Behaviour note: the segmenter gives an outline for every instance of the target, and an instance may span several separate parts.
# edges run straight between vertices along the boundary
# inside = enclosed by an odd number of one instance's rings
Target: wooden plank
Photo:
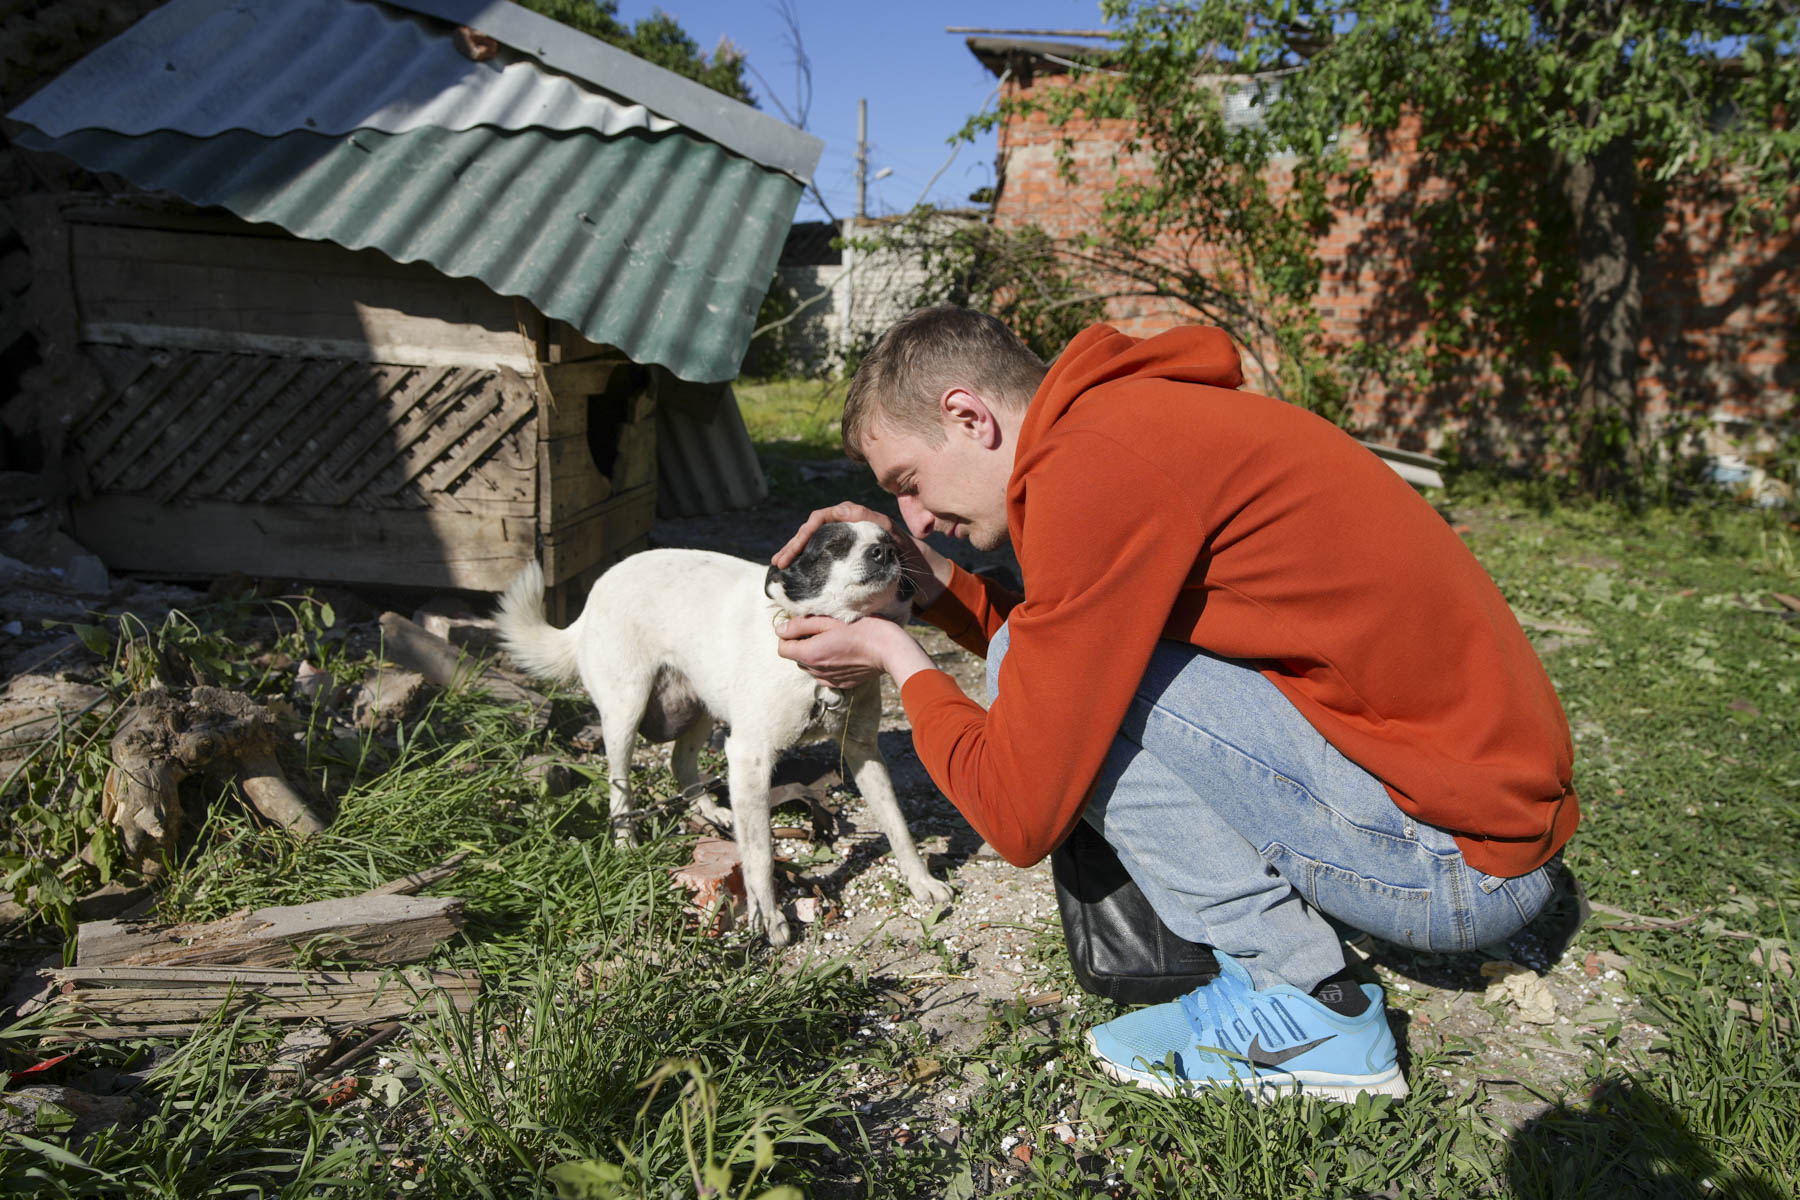
[[[533,348],[518,326],[513,303],[475,280],[450,277],[423,263],[400,264],[373,250],[353,251],[328,242],[76,223],[69,229],[73,287],[82,323],[92,338],[197,347],[208,338],[249,338],[250,342],[207,343],[268,353],[298,354],[310,346],[330,357],[360,357],[354,347],[368,347],[373,361],[408,361],[458,356],[470,365],[489,366],[502,361],[530,371]]]
[[[617,496],[567,524],[546,528],[543,534],[543,568],[548,582],[560,583],[596,566],[614,560],[625,546],[645,536],[654,522],[655,488],[650,486]]]
[[[618,453],[615,460],[612,483],[616,492],[656,482],[656,423],[653,416],[648,419],[633,421],[626,424],[620,429]]]
[[[237,474],[264,453],[285,440],[279,435],[291,427],[297,415],[277,392],[266,398],[260,408],[246,405],[240,418],[229,433],[219,455],[208,463],[199,477],[195,492],[208,497],[222,497]],[[332,403],[343,389],[342,382],[353,365],[344,361],[318,360],[301,362],[302,369],[284,385],[282,390],[292,386],[304,397],[304,414],[299,417],[311,426],[322,420],[321,403]],[[232,441],[238,443],[235,453],[231,448]]]
[[[191,371],[198,375],[201,386],[227,367],[225,356],[184,357],[160,364],[147,352],[144,356],[149,368],[116,394],[95,407],[90,416],[89,424],[78,434],[77,444],[84,461],[96,465],[125,432],[170,390],[179,390],[183,378]]]
[[[307,358],[331,358],[373,363],[494,369],[503,366],[516,370],[529,369],[531,362],[527,355],[457,347],[427,345],[395,340],[370,342],[354,339],[330,339],[139,323],[89,321],[80,325],[83,342],[139,348],[162,348]]]
[[[448,493],[492,451],[521,431],[521,427],[532,418],[535,406],[528,397],[523,403],[506,403],[488,420],[474,430],[452,453],[443,455],[426,469],[424,482],[433,492]],[[492,476],[511,474],[515,493],[520,499],[529,496],[535,482],[528,472],[506,471],[508,464],[497,455],[484,468],[489,488],[493,489],[498,481]]]
[[[46,1030],[45,1041],[78,1038],[109,1040],[188,1033],[215,1019],[251,1010],[258,1019],[286,1021],[321,1020],[331,1024],[358,1024],[405,1017],[446,1000],[457,1012],[470,1012],[480,991],[480,975],[471,971],[437,971],[415,968],[396,971],[306,971],[245,967],[81,966],[43,971],[54,990],[48,1009],[88,1019],[84,1027],[62,1022]]]
[[[538,441],[538,467],[543,517],[546,527],[563,526],[616,494],[611,481],[596,468],[586,433]]]
[[[71,440],[78,440],[86,435],[111,412],[116,401],[140,383],[156,369],[158,356],[152,352],[134,351],[111,347],[91,347],[85,347],[84,354],[100,373],[106,386],[90,405],[70,414]]]
[[[403,482],[410,483],[440,464],[449,452],[466,441],[489,447],[508,431],[507,410],[509,398],[497,379],[482,382],[477,392],[473,383],[464,385],[468,406],[456,414],[447,414],[434,423],[439,427],[430,438],[412,448],[408,455]],[[484,426],[489,428],[491,436],[483,437]],[[519,408],[514,405],[515,420]]]
[[[496,396],[484,385],[487,380],[460,368],[439,380],[427,404],[414,406],[402,421],[390,424],[389,444],[375,453],[365,455],[356,473],[340,478],[338,498],[346,502],[374,484],[392,466],[399,463],[401,470],[380,489],[380,495],[397,494],[412,479],[412,463],[421,471],[498,407]]]
[[[365,455],[376,454],[383,466],[389,460],[381,455],[384,448],[391,450],[393,442],[413,411],[431,402],[445,378],[454,373],[455,368],[408,368],[399,386],[388,390],[385,396],[386,411],[364,412],[361,431],[346,445],[335,448],[333,468],[322,473],[322,490],[302,489],[307,498],[326,503],[341,503],[355,494],[356,488],[349,485],[346,478],[355,478],[354,468]]]
[[[528,411],[522,420],[514,422],[510,428],[496,421],[492,430],[482,430],[455,454],[441,459],[422,481],[433,494],[454,495],[463,501],[481,504],[502,503],[521,503],[536,511],[536,464],[530,460],[520,461],[522,445],[535,445],[530,425],[531,415]]]
[[[146,447],[125,448],[110,469],[102,469],[102,464],[120,440],[137,427],[153,408],[158,409],[152,438],[178,420],[183,412],[204,401],[207,392],[234,370],[241,370],[245,360],[233,355],[201,355],[172,365],[173,370],[157,379],[156,385],[122,410],[121,414],[97,437],[81,447],[82,457],[89,469],[93,487],[97,490],[106,489],[133,467],[141,466]]]
[[[73,536],[116,569],[153,571],[163,576],[245,574],[320,580],[500,591],[535,553],[536,523],[528,518],[442,512],[430,509],[370,511],[312,505],[228,504],[217,500],[167,506],[139,496],[96,496],[73,503]]]
[[[604,393],[608,387],[648,395],[650,376],[646,369],[629,361],[608,359],[605,379],[598,390],[583,390],[598,380],[602,368],[592,362],[540,365],[538,376],[541,400],[539,418],[539,436],[545,439],[584,434],[589,427],[589,395]],[[568,372],[561,391],[551,378],[563,372]]]
[[[574,402],[584,399],[589,395],[603,393],[615,370],[628,364],[621,358],[554,364],[545,364],[542,369],[545,381],[554,396]]]
[[[272,457],[261,472],[253,475],[230,499],[269,502],[285,497],[327,457],[340,451],[357,426],[374,415],[384,421],[391,395],[411,380],[417,368],[380,365],[344,395],[329,417],[321,417],[317,433],[302,444],[298,450],[286,458]]]
[[[132,469],[111,481],[107,488],[119,491],[160,491],[163,479],[182,454],[207,438],[220,417],[240,401],[245,393],[255,389],[271,369],[284,360],[257,356],[225,356],[229,361],[228,368],[201,392],[189,396],[183,392],[174,392],[138,426],[129,449]]]
[[[230,964],[273,967],[289,964],[302,949],[324,959],[395,965],[420,961],[464,926],[463,900],[453,897],[426,898],[389,894],[364,894],[290,906],[270,906],[210,922],[169,924],[144,921],[103,920],[82,923],[77,934],[77,967],[117,964],[171,966]]]
[[[237,388],[209,413],[196,420],[184,443],[169,452],[169,461],[157,482],[158,499],[168,503],[180,495],[192,479],[214,463],[229,447],[237,432],[264,410],[271,400],[296,379],[307,366],[306,360],[265,359],[261,370],[245,387]],[[178,460],[186,453],[191,460],[183,467]],[[237,416],[225,419],[235,408]]]

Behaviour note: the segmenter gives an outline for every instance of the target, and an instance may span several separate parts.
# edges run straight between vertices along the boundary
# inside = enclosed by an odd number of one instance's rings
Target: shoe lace
[[[1242,1062],[1242,1048],[1236,1045],[1227,1032],[1235,1018],[1245,1011],[1243,1004],[1235,993],[1243,990],[1235,981],[1219,978],[1179,998],[1181,1005],[1197,1040],[1194,1050],[1202,1061],[1209,1062],[1221,1057],[1230,1062]]]
[[[1242,1012],[1243,1008],[1234,993],[1243,989],[1234,980],[1221,976],[1180,997],[1182,1009],[1195,1030],[1204,1038],[1211,1037],[1218,1030],[1230,1027],[1232,1020]]]

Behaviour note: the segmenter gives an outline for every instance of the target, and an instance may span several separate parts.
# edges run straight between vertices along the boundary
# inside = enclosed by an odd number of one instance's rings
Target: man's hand
[[[852,688],[886,671],[899,685],[918,670],[933,668],[930,658],[906,630],[891,621],[873,616],[850,624],[825,616],[802,616],[777,625],[779,655],[793,661],[826,685],[841,689]]]
[[[876,524],[894,537],[902,555],[902,567],[916,588],[914,606],[921,609],[927,607],[941,595],[950,577],[951,567],[949,560],[932,550],[889,516],[856,503],[847,501],[812,512],[794,535],[771,559],[774,566],[784,569],[789,566],[817,530],[827,524],[866,521]]]

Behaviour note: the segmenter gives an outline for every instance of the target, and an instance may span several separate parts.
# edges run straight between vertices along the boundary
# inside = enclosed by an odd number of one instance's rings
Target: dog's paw
[[[908,880],[909,888],[916,899],[934,904],[942,904],[950,902],[954,896],[954,890],[949,884],[928,876]]]
[[[771,912],[766,912],[752,900],[748,907],[747,926],[751,933],[761,933],[773,948],[780,949],[789,944],[793,937],[791,926],[777,907]]]

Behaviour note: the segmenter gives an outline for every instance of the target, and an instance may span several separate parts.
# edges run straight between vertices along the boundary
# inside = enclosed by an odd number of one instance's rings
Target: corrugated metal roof
[[[58,151],[90,168],[120,175],[143,187],[170,191],[196,204],[221,206],[248,220],[271,222],[302,237],[329,240],[354,249],[374,247],[400,262],[425,261],[449,275],[475,277],[501,294],[525,297],[546,315],[568,321],[592,341],[618,347],[638,362],[663,364],[683,379],[708,382],[734,378],[800,194],[796,181],[679,132],[607,138],[531,130],[512,133],[486,127],[463,131],[424,129],[395,135],[367,129],[340,138],[297,133],[273,139],[236,131],[205,139],[164,132],[135,138],[92,129],[55,139],[27,130],[16,140],[26,148]]]
[[[655,131],[598,90],[514,55],[477,65],[448,48],[448,29],[356,0],[175,0],[72,69],[10,115],[37,126],[14,139],[28,148],[59,152],[87,167],[313,238],[377,249],[402,262],[422,260],[451,275],[472,277],[644,362],[664,365],[683,379],[708,382],[734,377],[802,189],[794,175],[676,127]],[[639,62],[554,22],[565,55],[585,44]],[[523,21],[512,4],[477,5],[491,21]],[[714,94],[718,102],[752,115],[766,141],[769,118]],[[615,58],[594,54],[582,60],[591,75]],[[818,141],[789,128],[796,149]],[[177,76],[168,88],[145,73]]]
[[[657,404],[658,517],[696,516],[751,507],[769,496],[768,486],[731,387],[724,388],[711,419],[705,419],[676,404]]]
[[[478,30],[552,68],[639,103],[706,138],[754,160],[808,182],[822,152],[823,142],[747,105],[597,39],[577,33],[547,17],[504,0],[392,0],[390,4]]]
[[[99,48],[10,115],[56,137],[91,128],[138,136],[166,130],[204,137],[241,129],[273,137],[301,130],[328,135],[366,128],[399,133],[423,127],[585,130],[612,137],[631,129],[668,130],[677,123],[593,90],[504,48],[488,61],[476,63],[457,51],[446,27],[402,12],[354,0],[190,0],[156,9],[125,35]]]

